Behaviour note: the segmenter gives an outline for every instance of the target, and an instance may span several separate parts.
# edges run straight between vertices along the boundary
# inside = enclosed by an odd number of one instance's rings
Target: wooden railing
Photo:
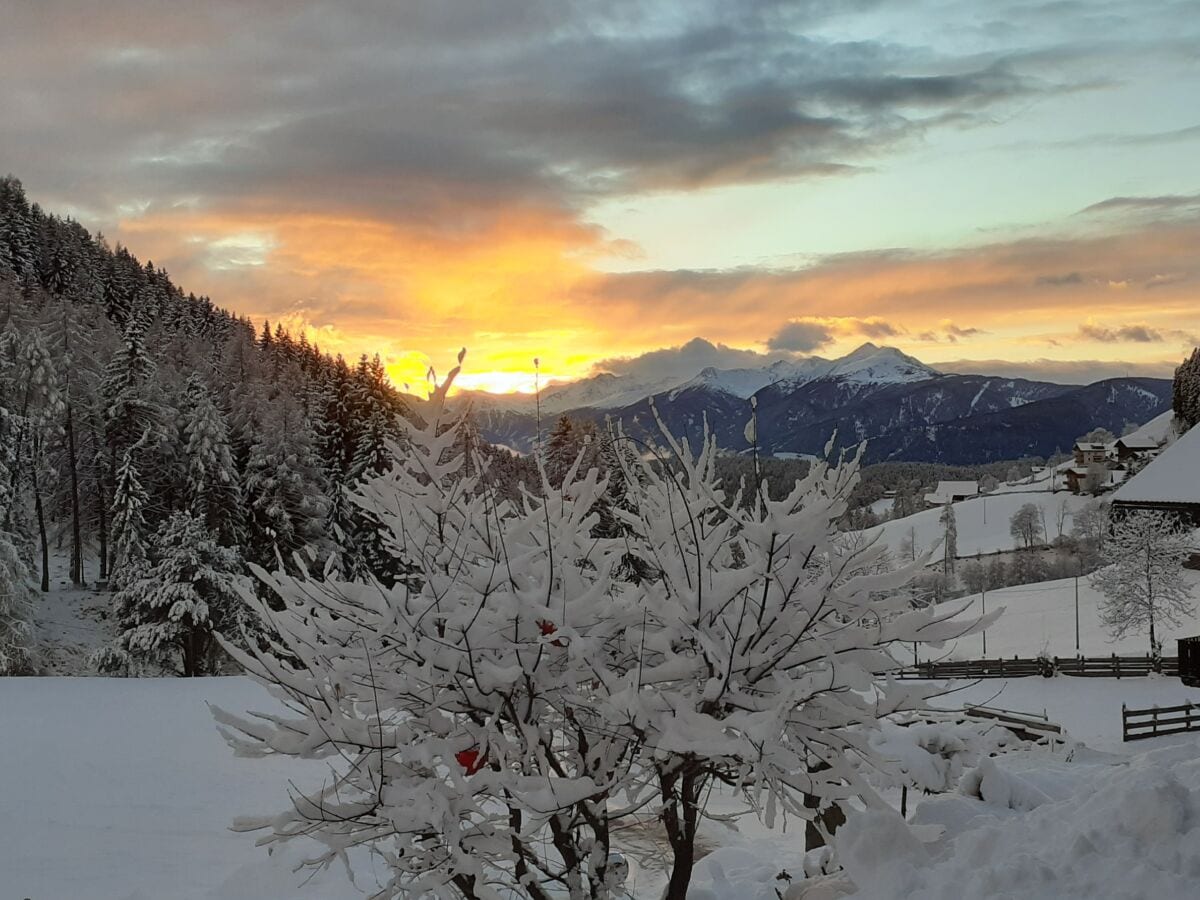
[[[1061,726],[1050,721],[1045,714],[1030,713],[985,706],[965,706],[964,711],[967,715],[994,720],[1023,739],[1035,741],[1042,740],[1059,741],[1063,740],[1063,730]]]
[[[915,679],[968,679],[1026,677],[1040,675],[1048,677],[1058,674],[1083,677],[1144,677],[1155,671],[1155,661],[1149,656],[1119,656],[1113,655],[1102,657],[1060,657],[1008,658],[934,661],[921,663],[906,668],[897,673],[897,677]],[[1178,657],[1161,657],[1158,672],[1168,676],[1177,676],[1179,672]]]
[[[1147,709],[1129,709],[1122,703],[1122,720],[1123,740],[1128,741],[1200,730],[1200,705],[1189,703],[1170,707],[1154,707]]]

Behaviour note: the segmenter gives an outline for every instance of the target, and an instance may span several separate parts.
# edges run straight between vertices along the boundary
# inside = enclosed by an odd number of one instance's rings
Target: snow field
[[[995,493],[953,504],[956,518],[958,559],[1012,550],[1018,545],[1010,532],[1010,519],[1024,504],[1033,503],[1042,513],[1048,541],[1058,536],[1057,515],[1061,504],[1065,505],[1067,514],[1063,527],[1063,534],[1069,534],[1072,526],[1072,514],[1090,502],[1092,498],[1061,491],[1053,493],[1045,490]],[[911,516],[883,523],[864,532],[867,538],[883,540],[897,560],[902,559],[901,546],[911,536],[915,537],[918,554],[939,548],[945,531],[939,519],[943,510],[939,507],[924,510]]]
[[[116,900],[347,900],[368,895],[376,881],[365,856],[354,887],[339,869],[318,874],[303,888],[304,874],[291,871],[305,848],[298,846],[270,853],[254,846],[254,836],[228,830],[234,817],[280,811],[287,803],[288,779],[307,786],[321,778],[321,764],[236,758],[217,733],[206,704],[237,710],[270,708],[273,701],[247,678],[167,679],[0,679],[0,754],[9,773],[0,810],[0,862],[5,898]],[[965,878],[963,897],[1004,897],[1004,870],[1024,854],[1037,861],[1026,897],[1034,900],[1081,897],[1072,884],[1091,884],[1092,897],[1135,897],[1143,894],[1098,891],[1086,867],[1098,864],[1109,878],[1116,866],[1083,853],[1054,880],[1039,881],[1037,873],[1055,866],[1050,850],[1068,852],[1073,844],[1048,838],[1058,827],[1077,841],[1080,833],[1102,854],[1114,853],[1111,840],[1167,842],[1162,871],[1145,882],[1162,888],[1157,900],[1193,897],[1174,892],[1173,870],[1200,856],[1195,809],[1196,765],[1185,761],[1101,766],[1016,754],[1000,758],[999,769],[1036,781],[1051,800],[1026,814],[967,797],[958,802],[954,822],[978,816],[961,845],[936,844],[919,851],[935,855],[934,874],[914,872],[921,857],[901,853],[902,838],[888,831],[879,849],[880,877],[923,886],[909,897],[950,897],[947,878]],[[1091,746],[1123,753],[1179,745],[1195,760],[1200,754],[1200,742],[1187,736],[1120,745],[1120,707],[1200,701],[1200,692],[1171,679],[1073,679],[1062,677],[960,683],[937,702],[949,708],[976,702],[1048,715]],[[693,896],[702,900],[776,900],[781,869],[798,878],[803,869],[802,822],[770,830],[753,816],[740,817],[736,833],[715,825],[705,833],[719,847],[698,865]],[[651,898],[660,879],[644,864],[635,864],[630,886],[638,899]],[[1168,806],[1180,840],[1159,833],[1143,797]],[[1114,810],[1140,809],[1136,832],[1121,832]],[[902,897],[864,879],[862,897]],[[969,873],[971,854],[983,855],[988,876]],[[715,796],[712,808],[727,813],[739,804]],[[1025,834],[1035,814],[1042,843]],[[1116,860],[1136,873],[1137,861],[1118,853]],[[1103,789],[1115,799],[1086,803]],[[1079,822],[1084,813],[1095,816],[1085,828]],[[1130,877],[1112,884],[1137,884]]]
[[[1069,578],[987,591],[985,598],[978,594],[947,602],[968,606],[963,615],[967,622],[981,615],[985,606],[989,614],[1003,607],[1004,613],[987,630],[987,654],[989,658],[1019,656],[1027,659],[1043,651],[1056,656],[1075,656],[1075,579]],[[1078,579],[1080,654],[1085,656],[1124,655],[1142,655],[1149,652],[1148,634],[1136,632],[1114,641],[1108,635],[1101,623],[1099,608],[1104,598],[1086,576]],[[948,643],[942,650],[921,647],[921,658],[983,659],[983,635],[973,634]],[[1182,620],[1178,628],[1159,622],[1159,634],[1165,655],[1174,655],[1176,638],[1200,634],[1200,616]],[[1200,572],[1185,569],[1183,573],[1192,586],[1193,601],[1200,607]]]
[[[1141,900],[1182,900],[1196,896],[1200,867],[1200,740],[1192,739],[1123,760],[1030,768],[1017,759],[986,760],[957,793],[923,802],[913,820],[937,838],[924,844],[896,818],[873,812],[854,815],[835,841],[858,900],[990,900],[1019,897],[1025,900]]]

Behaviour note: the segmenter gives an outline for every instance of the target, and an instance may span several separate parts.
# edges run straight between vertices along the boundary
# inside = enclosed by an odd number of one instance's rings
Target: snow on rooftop
[[[1159,446],[1170,441],[1174,435],[1174,414],[1172,410],[1168,410],[1143,424],[1140,428],[1130,434],[1123,437],[1122,441],[1128,441],[1132,439],[1146,439],[1154,442],[1155,446]]]
[[[974,481],[939,481],[934,491],[923,496],[926,501],[935,504],[943,504],[953,502],[955,498],[972,497],[979,493],[978,483]]]
[[[1129,449],[1156,449],[1159,445],[1159,441],[1149,436],[1133,434],[1118,439],[1117,444]]]
[[[1200,503],[1200,428],[1192,428],[1114,493],[1113,498],[1114,502],[1137,503]]]

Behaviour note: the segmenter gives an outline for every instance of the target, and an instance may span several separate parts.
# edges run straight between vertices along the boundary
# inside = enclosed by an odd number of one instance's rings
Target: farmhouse
[[[980,493],[977,481],[939,481],[934,491],[924,495],[925,501],[932,505],[943,505],[975,497]]]
[[[1098,463],[1104,464],[1108,455],[1108,448],[1106,444],[1099,442],[1078,441],[1073,445],[1075,467],[1086,468],[1089,464]]]
[[[1132,459],[1139,459],[1157,451],[1159,447],[1159,442],[1152,438],[1134,434],[1116,440],[1115,447],[1118,461],[1126,462]]]
[[[1120,487],[1113,495],[1113,511],[1147,509],[1175,512],[1192,525],[1200,526],[1200,428],[1192,428]]]

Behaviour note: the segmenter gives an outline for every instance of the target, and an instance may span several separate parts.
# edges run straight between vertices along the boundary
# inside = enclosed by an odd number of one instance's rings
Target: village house
[[[1075,467],[1086,469],[1088,465],[1095,463],[1104,464],[1108,457],[1108,445],[1098,442],[1076,441],[1073,450]]]
[[[1191,525],[1200,526],[1200,428],[1192,428],[1124,483],[1113,495],[1112,509],[1115,514],[1123,510],[1156,510],[1174,513]]]
[[[1138,460],[1155,453],[1159,448],[1159,442],[1153,438],[1134,435],[1119,438],[1115,443],[1115,447],[1118,461],[1124,463],[1134,460]]]
[[[939,481],[934,491],[924,495],[925,501],[932,505],[939,506],[968,499],[979,495],[979,487],[977,481]]]

